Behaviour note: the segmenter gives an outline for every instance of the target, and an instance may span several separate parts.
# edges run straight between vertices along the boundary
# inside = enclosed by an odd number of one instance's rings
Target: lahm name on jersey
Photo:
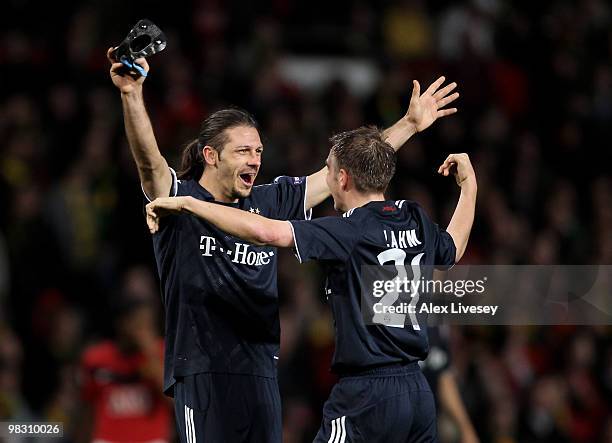
[[[417,237],[415,229],[394,231],[385,229],[383,232],[385,239],[387,243],[387,247],[391,248],[395,248],[406,249],[410,247],[415,247],[421,244],[421,241]]]
[[[243,243],[236,242],[234,250],[228,248],[224,248],[217,245],[217,240],[213,237],[201,235],[200,240],[200,245],[199,247],[202,252],[201,255],[207,257],[213,256],[213,253],[225,254],[231,257],[233,263],[259,266],[268,265],[274,255],[274,251],[257,251],[259,252],[249,250],[252,245]]]

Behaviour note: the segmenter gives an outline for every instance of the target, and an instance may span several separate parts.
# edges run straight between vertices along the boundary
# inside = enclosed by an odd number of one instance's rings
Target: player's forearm
[[[399,119],[395,124],[388,128],[383,132],[385,139],[393,148],[396,152],[417,132],[416,128],[413,124],[409,123],[405,117]]]
[[[327,165],[315,173],[308,176],[307,179],[307,183],[305,200],[306,211],[318,205],[330,196],[330,191],[326,181],[327,169]]]
[[[145,107],[141,90],[127,94],[121,94],[124,117],[125,130],[131,151],[137,166],[141,182],[146,193],[151,199],[168,196],[172,180],[166,161],[160,153],[154,134],[152,126]]]
[[[473,426],[465,408],[455,380],[455,378],[451,371],[447,370],[441,374],[439,381],[440,402],[442,407],[448,414],[460,430],[462,436],[469,434],[474,437],[476,436]]]
[[[185,200],[182,204],[183,210],[203,219],[216,226],[231,235],[256,245],[268,245],[280,247],[290,247],[293,243],[293,237],[291,229],[287,222],[269,219],[256,214],[249,213],[238,209],[202,201],[191,197],[181,197]]]
[[[447,228],[447,231],[453,239],[456,249],[456,263],[460,260],[465,251],[474,220],[477,190],[477,185],[475,175],[466,179],[461,185],[461,192],[458,203],[451,220]]]

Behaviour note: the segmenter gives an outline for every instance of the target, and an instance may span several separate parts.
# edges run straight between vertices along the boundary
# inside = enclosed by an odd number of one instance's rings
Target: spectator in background
[[[433,27],[430,19],[425,10],[425,3],[421,0],[416,1],[404,0],[391,5],[384,11],[383,18],[383,28],[385,46],[388,54],[400,60],[412,58],[425,58],[431,55],[433,47]]]
[[[155,309],[149,302],[141,298],[124,295],[119,301],[116,308],[116,337],[112,340],[102,342],[86,348],[83,354],[81,365],[81,395],[83,403],[80,413],[80,428],[76,432],[79,442],[92,441],[96,443],[117,442],[121,441],[159,443],[170,441],[172,425],[170,405],[162,394],[163,340],[158,336],[155,321]]]
[[[5,239],[1,231],[0,232],[0,306],[4,306],[5,298],[9,292],[10,277],[10,273],[8,256]],[[3,320],[1,312],[0,314],[0,323]]]
[[[20,389],[21,381],[21,368],[23,356],[23,351],[20,340],[8,327],[0,322],[0,420],[23,420],[31,418],[30,412],[22,394]]]

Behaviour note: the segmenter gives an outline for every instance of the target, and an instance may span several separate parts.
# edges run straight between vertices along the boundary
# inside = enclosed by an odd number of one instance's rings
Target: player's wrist
[[[409,138],[410,137],[419,132],[416,122],[409,118],[408,114],[402,118],[400,122],[402,130],[405,131]]]
[[[178,212],[189,212],[189,207],[188,209],[189,203],[189,196],[184,196],[180,197],[176,197],[178,202],[177,206]]]
[[[143,97],[142,89],[142,85],[135,85],[130,88],[122,89],[120,89],[122,99],[138,101],[142,101]]]
[[[462,179],[459,185],[461,187],[462,191],[475,192],[476,192],[477,188],[477,183],[476,179],[475,174],[471,174],[466,177]]]
[[[180,212],[185,212],[192,213],[193,211],[193,202],[196,200],[191,196],[185,196],[181,197],[177,197],[180,199],[179,204],[179,208]]]

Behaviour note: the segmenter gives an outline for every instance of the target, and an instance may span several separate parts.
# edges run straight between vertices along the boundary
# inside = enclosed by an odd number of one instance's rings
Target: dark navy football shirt
[[[277,285],[277,251],[275,247],[253,245],[227,234],[196,216],[184,214],[174,214],[161,219],[159,231],[152,236],[165,310],[165,345],[164,391],[170,395],[176,377],[207,372],[254,375],[271,378],[276,377],[276,362],[278,358],[280,338]],[[305,209],[306,177],[280,177],[270,184],[254,186],[249,197],[241,199],[235,204],[217,203],[280,220],[311,218]],[[195,180],[178,181],[175,172],[171,170],[173,181],[171,196],[191,196],[204,201],[214,202],[214,197]]]
[[[392,327],[379,324],[365,324],[361,310],[362,266],[393,265],[395,257],[402,257],[402,263],[409,266],[413,264],[433,271],[433,267],[447,267],[454,264],[456,249],[451,236],[432,222],[417,203],[405,200],[397,201],[375,201],[349,211],[342,217],[325,217],[310,221],[291,221],[294,234],[296,254],[300,262],[316,259],[324,263],[327,275],[326,292],[334,317],[336,346],[331,369],[339,373],[355,371],[383,365],[421,360],[427,356],[428,348],[426,327],[416,330],[408,324],[403,327]]]

